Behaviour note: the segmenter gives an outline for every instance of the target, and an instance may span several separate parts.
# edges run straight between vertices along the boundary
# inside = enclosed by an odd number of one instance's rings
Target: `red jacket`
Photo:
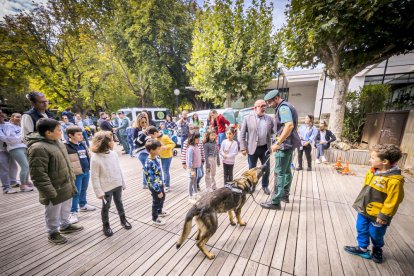
[[[218,133],[225,133],[226,131],[226,125],[230,125],[230,122],[226,119],[225,118],[221,113],[220,115],[218,115],[217,119]]]

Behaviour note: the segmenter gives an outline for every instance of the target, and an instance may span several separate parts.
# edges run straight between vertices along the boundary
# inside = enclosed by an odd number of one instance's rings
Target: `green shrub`
[[[366,119],[368,113],[379,112],[384,110],[391,93],[391,89],[389,85],[383,84],[375,84],[373,85],[366,85],[359,91],[352,91],[348,92],[346,100],[346,106],[343,130],[342,135],[343,139],[344,139],[351,143],[357,143],[361,141],[362,132]]]

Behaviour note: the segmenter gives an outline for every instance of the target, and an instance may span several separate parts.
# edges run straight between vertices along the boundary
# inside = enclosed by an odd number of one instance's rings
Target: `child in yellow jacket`
[[[358,246],[344,246],[346,252],[368,259],[372,259],[375,263],[379,263],[383,262],[382,249],[384,245],[384,237],[387,227],[390,223],[404,197],[404,189],[403,191],[404,178],[401,174],[401,171],[396,164],[402,155],[401,151],[396,145],[376,145],[371,153],[371,160],[372,168],[367,172],[362,189],[353,205],[354,208],[358,213],[356,224]],[[367,249],[370,243],[370,238],[373,244],[373,248],[372,253]]]
[[[157,128],[153,126],[149,126],[147,130],[148,135],[150,135],[152,139],[156,139],[162,144],[160,154],[164,182],[165,188],[165,192],[168,192],[167,193],[171,190],[170,183],[170,174],[169,172],[172,159],[173,155],[173,149],[174,149],[176,145],[169,136],[164,134],[156,129]]]

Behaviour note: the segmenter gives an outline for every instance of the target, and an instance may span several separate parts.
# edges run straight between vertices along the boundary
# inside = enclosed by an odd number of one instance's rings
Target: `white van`
[[[170,114],[170,110],[166,108],[147,108],[134,107],[130,108],[123,108],[118,110],[118,112],[123,111],[126,116],[132,121],[136,119],[139,113],[140,113],[144,110],[147,110],[151,115],[151,119],[155,121],[158,127],[160,123],[165,121],[166,119],[167,114]]]

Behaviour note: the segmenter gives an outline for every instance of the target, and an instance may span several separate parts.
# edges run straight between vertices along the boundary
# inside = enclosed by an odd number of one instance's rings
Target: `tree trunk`
[[[225,108],[230,108],[231,106],[231,92],[227,92],[226,95],[225,107],[224,105]]]
[[[329,128],[337,138],[339,140],[341,139],[345,110],[346,101],[345,101],[348,89],[348,86],[350,81],[350,77],[343,77],[341,78],[335,78],[335,82],[334,93],[333,97],[329,122]]]

